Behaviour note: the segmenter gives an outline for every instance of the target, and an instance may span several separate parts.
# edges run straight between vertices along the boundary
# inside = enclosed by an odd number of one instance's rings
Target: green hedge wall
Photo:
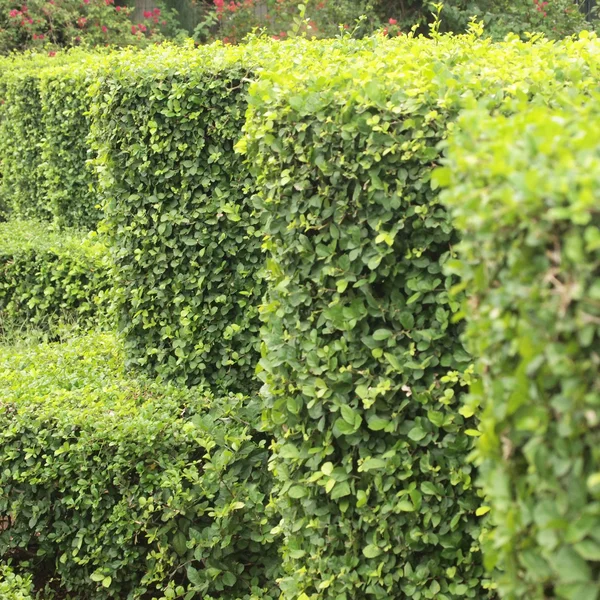
[[[0,514],[10,517],[10,527],[0,532],[0,557],[28,562],[43,598],[42,582],[79,599],[201,598],[219,600],[272,599],[273,571],[277,563],[269,522],[263,509],[270,490],[265,443],[256,437],[252,424],[259,418],[248,399],[242,396],[214,397],[206,391],[181,389],[133,379],[124,374],[122,349],[111,334],[94,334],[57,344],[0,348],[0,489]]]
[[[93,173],[87,162],[90,157],[88,138],[90,128],[87,89],[107,60],[104,54],[75,50],[52,57],[32,54],[0,59],[0,170],[3,174],[0,186],[0,216],[12,213],[14,217],[55,221],[62,227],[76,227],[94,230],[101,215]]]
[[[2,163],[2,175],[0,191],[0,201],[18,218],[51,219],[51,210],[46,198],[44,188],[45,179],[42,165],[41,146],[44,137],[42,123],[42,114],[38,75],[40,66],[34,62],[30,68],[19,69],[17,63],[5,70],[0,77],[0,155]]]
[[[106,212],[106,227],[114,248],[121,327],[125,334],[128,360],[156,374],[178,378],[191,384],[203,381],[244,391],[251,387],[257,356],[257,305],[264,288],[259,272],[261,261],[259,224],[247,199],[254,188],[247,169],[233,148],[243,127],[249,71],[239,50],[217,47],[202,49],[160,48],[152,53],[121,55],[94,89],[93,130]]]
[[[42,156],[41,168],[45,179],[45,194],[54,219],[60,227],[76,227],[89,230],[95,229],[102,214],[100,209],[96,178],[89,162],[92,157],[88,138],[91,125],[88,114],[90,101],[88,94],[89,85],[98,77],[106,59],[94,55],[84,57],[75,64],[45,69],[42,73],[39,81],[42,109],[42,123],[44,138],[41,148]]]
[[[74,231],[58,234],[46,224],[30,221],[9,221],[0,224],[0,317],[5,325],[32,325],[52,329],[60,323],[76,323],[82,327],[107,323],[110,311],[110,297],[113,284],[107,248],[96,236],[88,236]]]
[[[585,97],[581,103],[591,108],[533,109],[509,118],[490,118],[478,112],[465,115],[451,144],[448,165],[437,177],[450,187],[443,198],[453,209],[454,220],[464,239],[458,249],[460,262],[454,265],[471,297],[465,309],[469,345],[477,359],[479,380],[465,409],[483,411],[477,456],[484,489],[491,509],[490,535],[486,545],[487,566],[500,569],[497,578],[502,597],[535,600],[550,598],[569,600],[595,600],[600,597],[598,566],[600,559],[600,357],[600,213],[597,196],[600,183],[600,119],[593,101]]]
[[[489,110],[513,111],[531,101],[544,104],[577,81],[592,89],[595,48],[574,40],[562,46],[522,44],[513,39],[496,47],[472,34],[461,38],[405,39],[383,45],[375,41],[350,56],[336,53],[337,41],[328,56],[311,57],[310,48],[292,46],[288,55],[251,87],[246,138],[237,147],[246,152],[257,178],[257,206],[264,214],[269,281],[263,312],[265,322],[261,363],[266,426],[275,434],[273,464],[284,543],[283,597],[296,600],[375,598],[491,598],[494,586],[485,578],[480,552],[481,516],[488,510],[473,487],[474,469],[467,460],[478,432],[476,414],[460,412],[464,386],[471,381],[470,357],[461,343],[461,326],[453,321],[461,299],[449,295],[458,280],[443,273],[459,237],[430,177],[445,138],[460,108],[479,104]]]

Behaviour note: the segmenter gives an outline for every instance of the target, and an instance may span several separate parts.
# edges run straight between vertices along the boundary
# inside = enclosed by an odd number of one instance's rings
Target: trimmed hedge
[[[60,227],[76,227],[89,230],[95,230],[102,215],[100,208],[97,182],[89,162],[92,157],[88,139],[91,125],[88,114],[90,101],[88,90],[91,83],[96,79],[104,64],[105,57],[91,55],[83,57],[76,63],[43,70],[39,80],[44,138],[41,148],[42,162],[41,167],[45,180],[45,194],[54,219]]]
[[[227,600],[272,599],[273,571],[277,564],[270,524],[263,509],[269,493],[266,444],[255,435],[256,408],[243,396],[214,397],[206,391],[181,389],[128,378],[123,372],[122,348],[110,334],[95,334],[63,343],[1,348],[0,357],[0,489],[0,513],[10,518],[10,526],[0,533],[0,557],[26,560],[42,580],[45,573],[49,587],[80,599],[197,598]]]
[[[246,392],[251,387],[258,354],[257,332],[259,327],[256,306],[265,288],[259,274],[261,262],[259,223],[247,199],[254,188],[246,167],[233,148],[243,127],[249,71],[240,49],[217,46],[199,49],[160,48],[142,55],[122,54],[93,90],[93,132],[106,214],[106,228],[111,239],[116,267],[121,329],[125,336],[128,361],[153,373],[178,378],[189,384],[205,382]]]
[[[467,338],[478,365],[479,382],[471,388],[470,401],[461,412],[466,415],[483,410],[477,456],[484,490],[491,508],[490,535],[486,545],[486,563],[501,570],[496,578],[503,597],[525,599],[597,600],[600,596],[598,569],[600,554],[600,214],[598,199],[600,183],[600,116],[588,97],[580,101],[592,108],[532,109],[510,118],[490,118],[478,112],[465,114],[451,143],[447,167],[438,173],[438,180],[450,186],[443,199],[450,205],[463,240],[458,249],[460,261],[453,266],[471,295],[464,312],[468,325]]]
[[[0,158],[2,165],[2,175],[0,191],[0,201],[16,218],[45,220],[51,218],[51,211],[45,196],[45,177],[42,167],[41,146],[44,136],[42,125],[42,112],[38,77],[40,66],[35,60],[29,68],[20,69],[18,63],[13,63],[11,68],[6,68],[0,78]]]
[[[113,285],[108,253],[104,244],[95,236],[87,236],[75,231],[58,234],[47,225],[31,221],[10,221],[0,224],[0,318],[12,324],[40,326],[51,329],[60,323],[77,321],[79,326],[89,326],[106,322],[109,309],[109,293]]]
[[[514,111],[529,102],[548,103],[579,80],[581,88],[592,89],[598,42],[570,41],[562,45],[521,43],[513,39],[495,46],[474,36],[402,39],[382,45],[374,41],[352,55],[336,54],[337,42],[331,46],[331,56],[311,56],[310,47],[291,46],[288,54],[251,86],[246,138],[239,145],[257,177],[257,207],[264,212],[269,286],[262,310],[265,322],[261,363],[266,426],[275,434],[273,463],[284,544],[283,597],[296,600],[375,598],[485,598],[493,596],[493,586],[485,577],[480,552],[482,502],[473,486],[474,468],[466,460],[477,434],[477,415],[461,413],[462,392],[471,379],[470,357],[461,344],[461,326],[453,321],[461,300],[449,295],[458,279],[442,273],[459,238],[430,178],[445,137],[461,108],[478,104],[490,110]]]
[[[0,168],[3,174],[0,190],[0,214],[12,213],[14,217],[56,221],[60,227],[77,227],[90,230],[95,228],[101,216],[94,174],[88,162],[91,157],[88,139],[90,128],[88,87],[109,59],[103,54],[72,50],[53,57],[31,54],[0,59]]]

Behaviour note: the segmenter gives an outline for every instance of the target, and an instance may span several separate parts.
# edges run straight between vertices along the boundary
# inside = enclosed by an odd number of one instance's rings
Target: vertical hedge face
[[[392,101],[375,74],[366,85],[354,88],[349,75],[335,87],[316,69],[289,97],[265,103],[266,87],[256,86],[251,100],[256,106],[254,137],[249,139],[250,162],[257,163],[260,208],[265,211],[270,285],[263,310],[265,320],[263,360],[267,421],[277,438],[273,466],[279,485],[279,505],[286,542],[283,559],[288,576],[281,582],[285,598],[484,598],[483,571],[478,552],[477,494],[472,490],[472,469],[463,460],[472,445],[467,432],[476,424],[457,413],[457,403],[469,357],[460,344],[458,327],[450,322],[457,305],[449,298],[448,289],[456,282],[441,273],[456,238],[448,215],[427,183],[442,128],[426,116],[434,107],[421,97],[414,101],[400,88]]]
[[[249,73],[238,58],[215,58],[210,50],[189,52],[178,49],[147,57],[124,59],[98,87],[94,112],[94,133],[106,209],[106,222],[114,243],[122,328],[125,332],[128,355],[133,363],[159,373],[184,379],[188,384],[203,381],[244,390],[251,382],[257,357],[257,303],[264,289],[257,271],[261,263],[260,242],[257,221],[247,200],[252,184],[242,160],[232,149],[242,130],[246,101],[246,79]]]
[[[459,301],[449,294],[458,280],[442,272],[458,240],[451,219],[429,177],[440,155],[440,143],[462,105],[479,104],[510,111],[528,101],[544,102],[569,81],[569,68],[588,70],[569,56],[556,58],[557,73],[548,73],[548,52],[558,54],[550,45],[528,47],[511,42],[499,47],[468,37],[451,40],[407,40],[383,47],[374,46],[349,57],[292,58],[293,70],[282,63],[251,88],[248,134],[239,149],[246,150],[257,175],[257,206],[264,211],[269,285],[264,307],[262,370],[266,425],[275,433],[273,464],[284,536],[285,599],[416,598],[484,598],[494,594],[485,578],[479,549],[480,515],[487,512],[473,488],[473,468],[466,460],[478,431],[474,411],[460,411],[463,386],[470,381],[469,356],[460,342],[460,327],[453,322]]]
[[[45,179],[42,167],[41,144],[43,139],[41,103],[39,89],[39,82],[37,74],[33,68],[22,70],[17,69],[2,74],[1,93],[2,110],[0,114],[0,155],[2,159],[2,176],[0,192],[0,201],[10,208],[18,218],[51,219],[51,209],[45,197]]]
[[[598,202],[600,163],[600,120],[591,103],[592,110],[570,107],[564,110],[531,110],[511,118],[489,118],[478,112],[463,117],[459,133],[451,143],[448,167],[439,173],[439,180],[451,185],[444,199],[453,207],[455,221],[464,236],[456,268],[472,295],[466,314],[469,344],[478,361],[479,383],[472,388],[471,402],[465,410],[484,408],[477,456],[491,510],[491,532],[485,552],[490,567],[499,567],[498,584],[503,597],[523,599],[596,600],[600,595],[597,566],[600,559],[600,432],[600,212]]]
[[[83,229],[95,229],[101,215],[97,186],[89,161],[91,157],[88,138],[91,124],[88,114],[90,101],[87,93],[90,83],[97,75],[98,65],[103,59],[98,56],[85,62],[83,66],[75,64],[60,68],[48,69],[43,73],[40,81],[44,140],[42,146],[42,168],[45,179],[45,189],[54,219],[62,227],[77,227]]]

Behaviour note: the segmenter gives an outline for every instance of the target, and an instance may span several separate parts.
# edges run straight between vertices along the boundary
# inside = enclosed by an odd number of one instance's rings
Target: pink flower
[[[153,15],[154,14],[158,16],[161,14],[161,10],[159,8],[155,8],[153,11]]]
[[[146,25],[142,24],[139,24],[138,27],[139,31],[144,32],[148,31]]]
[[[221,13],[223,10],[224,4],[224,0],[214,0],[214,4],[216,8],[217,13]]]
[[[397,20],[393,18],[390,18],[389,20],[389,24],[391,25],[395,25],[397,24]]]
[[[118,12],[120,12],[121,8],[121,6],[115,6],[115,10]]]
[[[85,17],[81,17],[77,20],[77,24],[79,28],[84,28],[86,24],[87,20]]]
[[[103,24],[101,28],[102,32],[106,34],[108,32],[108,28],[104,25]]]
[[[137,33],[137,29],[136,25],[132,25],[131,28],[131,32],[132,34],[136,34]]]
[[[21,14],[17,9],[12,9],[9,14],[10,17],[15,17]]]
[[[143,14],[144,18],[148,19],[149,18],[153,15],[152,14],[150,11],[144,11]]]

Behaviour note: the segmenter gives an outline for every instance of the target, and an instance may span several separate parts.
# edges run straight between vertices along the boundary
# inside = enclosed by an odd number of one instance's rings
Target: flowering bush
[[[39,49],[46,48],[52,53],[56,48],[81,45],[90,46],[113,45],[142,45],[150,40],[162,39],[164,29],[168,23],[158,8],[146,15],[143,23],[133,26],[130,20],[131,8],[115,5],[115,0],[0,0],[0,53],[6,54],[14,50]]]

